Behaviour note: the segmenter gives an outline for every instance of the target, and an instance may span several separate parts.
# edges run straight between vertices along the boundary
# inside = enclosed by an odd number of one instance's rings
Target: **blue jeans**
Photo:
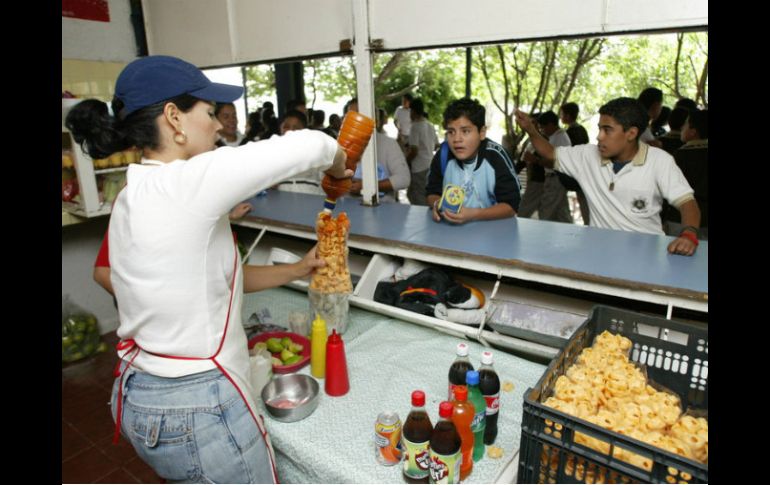
[[[246,405],[231,382],[217,369],[178,378],[163,378],[130,369],[125,371],[121,428],[122,435],[129,440],[140,457],[169,483],[273,483],[266,445]],[[116,416],[119,377],[114,383],[111,401],[113,420]]]

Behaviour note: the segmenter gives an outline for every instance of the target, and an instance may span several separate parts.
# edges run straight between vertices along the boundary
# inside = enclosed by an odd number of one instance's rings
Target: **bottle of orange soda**
[[[468,388],[465,386],[456,386],[454,389],[455,399],[452,403],[453,407],[452,421],[455,425],[461,438],[461,445],[462,461],[460,469],[460,480],[464,480],[472,472],[473,464],[474,434],[471,427],[475,414],[475,409],[473,404],[467,400],[468,394]]]

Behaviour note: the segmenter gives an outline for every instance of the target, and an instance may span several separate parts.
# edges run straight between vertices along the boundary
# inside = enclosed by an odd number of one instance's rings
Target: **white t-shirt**
[[[234,147],[238,147],[245,136],[244,134],[237,131],[236,134],[236,140],[231,142],[227,140],[227,139],[221,136],[220,135],[220,140],[225,146]]]
[[[428,170],[438,141],[438,137],[434,128],[426,119],[423,119],[412,123],[411,130],[409,136],[409,145],[418,147],[418,151],[416,156],[411,162],[411,172],[414,173]]]
[[[655,140],[655,136],[654,136],[650,127],[648,126],[642,134],[640,135],[639,140],[646,143],[650,141]]]
[[[134,339],[140,348],[154,353],[207,359],[214,355],[223,341],[217,360],[242,388],[250,389],[247,342],[241,319],[242,277],[240,256],[235,246],[227,214],[233,206],[274,184],[303,170],[329,168],[337,149],[336,141],[322,132],[302,130],[237,148],[224,147],[183,160],[167,163],[145,160],[128,168],[126,186],[116,199],[109,224],[109,254],[112,284],[119,303],[119,321],[118,336],[123,339]],[[161,377],[177,377],[213,369],[216,365],[210,360],[175,360],[140,351],[132,364],[139,369]]]
[[[393,187],[392,191],[388,193],[383,192],[379,192],[381,202],[386,201],[395,202],[396,198],[392,195],[402,189],[408,188],[411,178],[411,174],[403,152],[397,142],[383,133],[375,131],[377,151],[377,167],[378,181],[388,179]],[[353,178],[356,179],[362,179],[362,164],[358,163]]]
[[[639,142],[639,149],[634,158],[615,175],[611,160],[601,158],[597,145],[588,144],[571,147],[555,147],[555,169],[575,178],[583,190],[590,210],[590,225],[595,227],[655,234],[663,234],[660,215],[663,198],[677,208],[689,200],[694,200],[693,191],[671,155],[660,149]]]
[[[551,145],[555,147],[560,146],[568,147],[571,146],[571,141],[569,137],[564,129],[559,128],[559,129],[549,136],[548,140]],[[555,170],[545,168],[545,173],[553,173]]]
[[[396,108],[394,115],[394,120],[398,128],[400,134],[404,136],[409,136],[411,128],[412,122],[411,123],[410,109],[400,106]]]

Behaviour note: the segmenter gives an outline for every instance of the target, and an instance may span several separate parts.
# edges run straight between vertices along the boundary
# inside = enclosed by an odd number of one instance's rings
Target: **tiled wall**
[[[77,97],[90,97],[100,99],[106,102],[111,101],[114,91],[115,82],[119,74],[126,64],[119,62],[109,62],[62,59],[62,91],[69,91]]]

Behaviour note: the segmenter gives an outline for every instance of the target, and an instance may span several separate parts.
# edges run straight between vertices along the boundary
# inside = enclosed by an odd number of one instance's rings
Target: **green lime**
[[[100,342],[96,348],[97,352],[104,352],[108,350],[108,347],[106,343],[102,342]]]

